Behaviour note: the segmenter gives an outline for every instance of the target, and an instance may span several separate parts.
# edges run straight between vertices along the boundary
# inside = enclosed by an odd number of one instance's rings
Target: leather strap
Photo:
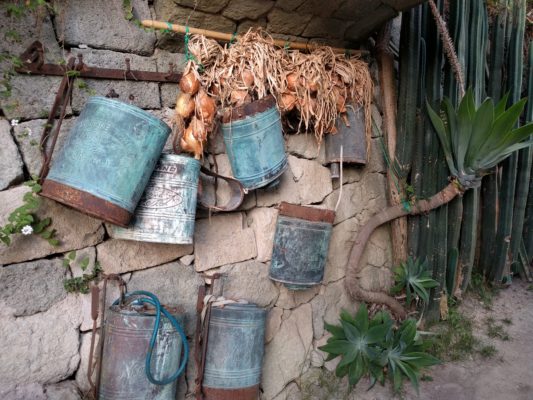
[[[210,204],[206,200],[202,186],[202,181],[200,180],[198,195],[198,200],[200,205],[210,210],[227,212],[235,210],[243,203],[245,191],[243,185],[236,179],[229,177],[220,175],[202,166],[201,169],[201,173],[208,176],[216,179],[220,178],[227,182],[230,189],[230,198],[226,204],[222,205],[216,205],[216,203]],[[215,194],[215,201],[216,199],[216,192]]]

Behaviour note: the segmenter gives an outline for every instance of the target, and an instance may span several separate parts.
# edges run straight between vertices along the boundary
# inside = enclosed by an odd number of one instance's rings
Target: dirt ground
[[[485,308],[479,301],[471,298],[466,299],[459,309],[467,316],[471,318],[474,324],[474,335],[479,338],[484,345],[492,344],[498,352],[490,358],[484,358],[480,355],[469,356],[469,360],[458,362],[447,362],[432,368],[427,372],[434,380],[421,382],[419,396],[407,381],[405,385],[406,392],[400,397],[394,397],[388,388],[376,387],[368,392],[358,389],[351,393],[350,399],[365,400],[386,400],[396,398],[409,399],[452,400],[533,400],[533,292],[530,285],[516,279],[511,286],[500,291],[494,298],[490,309]],[[488,322],[490,318],[504,328],[499,337],[493,338],[488,337]]]

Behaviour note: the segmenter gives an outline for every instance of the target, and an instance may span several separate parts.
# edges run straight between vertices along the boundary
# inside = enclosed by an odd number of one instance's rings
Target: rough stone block
[[[356,1],[346,1],[341,3],[338,7],[334,9],[333,17],[345,20],[352,21],[360,19],[371,14],[374,9],[380,5],[379,3],[374,0],[360,0]]]
[[[0,317],[2,321],[0,325],[0,344],[2,351],[0,366],[0,398],[6,399],[11,398],[9,393],[14,393],[17,385],[51,383],[59,382],[71,376],[78,367],[80,359],[78,352],[79,348],[79,326],[81,322],[78,297],[69,296],[45,312],[26,317],[14,318],[7,309],[9,305],[3,305],[0,309]]]
[[[298,12],[312,14],[319,17],[323,18],[331,16],[334,11],[339,7],[343,0],[330,0],[327,4],[327,6],[325,6],[324,2],[320,0],[305,0],[297,9]]]
[[[154,54],[151,58],[155,60],[158,72],[170,72],[170,64],[173,64],[174,72],[182,72],[186,66],[187,62],[185,54],[181,52],[173,52],[160,49],[156,48]]]
[[[182,256],[192,253],[193,245],[181,245],[153,243],[123,240],[111,239],[97,246],[98,260],[106,274],[114,273],[121,274],[127,272],[139,270],[166,263],[177,259]]]
[[[72,2],[67,2],[60,17],[64,17],[65,24],[63,32],[65,43],[70,46],[76,46],[83,44],[96,48],[122,51],[145,55],[152,55],[156,39],[154,32],[147,32],[137,26],[132,22],[126,20],[122,3],[118,1],[94,0],[79,0]],[[140,0],[132,0],[134,16],[139,19],[151,19],[150,11],[147,2]]]
[[[73,253],[75,257],[70,262],[70,270],[73,277],[81,277],[85,274],[91,273],[93,271],[96,261],[96,247],[89,247],[87,248],[78,250]],[[88,259],[88,263],[85,269],[86,270],[82,270],[81,263]],[[64,258],[68,258],[69,253],[65,253]]]
[[[319,293],[321,286],[317,285],[305,290],[297,291],[287,289],[284,285],[280,284],[279,287],[280,294],[275,306],[285,309],[292,309],[309,302]]]
[[[66,275],[66,270],[60,259],[49,260],[45,259],[35,261],[11,265],[0,268],[0,301],[12,309],[14,316],[26,316],[45,311],[53,305],[66,297],[66,293],[63,287],[63,281]]]
[[[325,161],[325,146],[323,143],[319,148],[315,136],[311,134],[302,133],[300,134],[290,134],[285,136],[287,152],[298,157],[309,159],[317,159],[322,165]]]
[[[358,218],[351,218],[334,226],[332,232],[323,282],[327,283],[339,280],[345,276],[345,270],[349,254],[357,233],[361,226],[357,219]]]
[[[23,180],[23,164],[17,147],[10,132],[10,123],[5,120],[0,120],[0,190],[4,190],[10,186]]]
[[[277,0],[276,5],[277,8],[280,8],[286,11],[292,11],[299,7],[305,0]]]
[[[273,32],[281,34],[300,35],[311,19],[313,15],[309,14],[303,14],[295,12],[288,12],[276,7],[268,14],[268,28],[269,32]]]
[[[265,343],[269,343],[275,336],[279,330],[282,322],[282,317],[284,313],[283,309],[276,307],[272,307],[274,308],[270,309],[267,315],[265,330]]]
[[[248,260],[257,256],[257,251],[253,229],[243,227],[243,213],[230,213],[232,214],[216,215],[211,218],[205,219],[197,220],[194,238],[195,252],[195,267],[198,272],[205,271],[219,266]]]
[[[348,22],[340,19],[332,18],[328,18],[314,17],[309,23],[306,27],[302,34],[303,37],[314,37],[325,38],[340,39],[344,37],[344,33],[349,25]]]
[[[200,275],[196,273],[192,267],[183,265],[178,262],[174,262],[157,267],[133,273],[132,277],[128,283],[128,290],[146,290],[155,294],[159,299],[162,304],[178,306],[184,307],[185,316],[186,333],[191,336],[194,332],[196,320],[196,306],[198,287],[203,285],[204,283]]]
[[[72,100],[72,108],[74,112],[79,113],[89,98],[95,95],[104,96],[108,95],[112,90],[117,96],[117,100],[145,109],[156,109],[161,108],[160,96],[158,82],[113,81],[109,80],[87,80],[85,82],[87,87],[80,88],[77,84],[74,88]]]
[[[262,28],[267,28],[267,19],[264,17],[257,20],[248,20],[246,19],[239,22],[237,29],[237,33],[242,34],[246,33],[249,29],[261,27]],[[269,32],[273,32],[271,31],[269,30]]]
[[[272,253],[274,236],[276,227],[276,223],[278,214],[278,210],[274,208],[254,208],[248,214],[248,225],[254,230],[257,249],[257,261],[266,262],[270,260]]]
[[[279,294],[278,290],[272,281],[268,280],[269,269],[268,265],[253,260],[231,265],[223,266],[219,271],[224,274],[223,281],[223,293],[225,297],[233,299],[243,299],[256,304],[261,307],[267,307],[273,305]]]
[[[312,328],[312,312],[310,304],[305,304],[292,311],[289,317],[284,319],[279,330],[272,340],[265,348],[265,357],[263,367],[262,382],[262,386],[264,394],[267,399],[272,399],[291,381],[299,377],[304,370],[306,358],[311,346],[313,337]]]
[[[68,208],[53,201],[42,198],[40,207],[37,214],[40,218],[50,217],[52,221],[51,228],[56,229],[56,237],[60,242],[59,246],[52,246],[45,240],[35,235],[24,236],[19,235],[13,236],[11,246],[0,245],[0,264],[10,264],[44,257],[50,255],[95,245],[103,240],[104,228],[100,221]],[[22,205],[22,197],[29,189],[23,185],[0,193],[0,225],[5,224],[10,213],[16,208]]]
[[[44,387],[46,395],[47,400],[61,399],[62,400],[82,400],[82,395],[79,393],[77,385],[72,381],[65,381],[55,384],[47,385]]]
[[[41,134],[47,121],[46,119],[38,119],[20,123],[14,128],[15,138],[25,164],[31,176],[38,175],[42,165],[42,158],[39,143]],[[63,120],[52,158],[52,163],[63,146],[65,141],[76,120],[76,117]]]
[[[8,53],[15,56],[19,56],[23,52],[37,39],[44,45],[45,49],[44,57],[47,62],[56,62],[61,59],[61,51],[56,39],[53,25],[49,16],[45,12],[40,16],[36,15],[37,11],[30,11],[26,10],[20,17],[14,16],[10,16],[8,12],[8,6],[13,3],[5,1],[0,2],[0,14],[2,17],[2,24],[0,24],[0,36],[2,39],[0,42],[0,53]]]
[[[154,4],[156,19],[164,21],[174,21],[178,23],[184,23],[188,20],[188,26],[196,28],[206,29],[229,33],[235,32],[236,26],[235,22],[221,15],[206,13],[198,10],[191,13],[192,9],[187,7],[178,6],[173,0],[156,0]],[[175,51],[183,49],[183,35],[171,34],[159,35],[158,47],[167,50]]]
[[[238,21],[245,19],[250,19],[255,20],[264,15],[274,6],[275,2],[267,0],[231,0],[227,7],[226,7],[222,13],[226,17]]]
[[[211,13],[215,13],[215,14],[219,12],[228,4],[229,0],[174,0],[175,3],[187,7],[196,8],[196,10],[203,11]]]
[[[344,35],[344,39],[350,41],[357,41],[362,39],[375,29],[375,27],[397,15],[397,12],[392,8],[381,3],[378,7],[372,10],[372,17],[368,19],[368,14],[362,15],[361,18],[353,19],[356,21],[347,28]]]
[[[16,75],[11,78],[12,93],[11,96],[0,101],[0,105],[7,119],[26,119],[47,118],[53,103],[62,78],[50,76],[30,76]],[[71,113],[68,109],[67,116]]]
[[[169,83],[160,85],[161,97],[161,102],[163,107],[169,107],[174,108],[176,104],[176,99],[180,92],[178,84]]]
[[[257,189],[257,206],[269,206],[277,204],[283,201],[296,204],[311,204],[321,202],[332,190],[332,186],[329,169],[324,167],[317,162],[299,158],[292,156],[288,156],[289,170],[282,175],[279,186],[275,189]]]

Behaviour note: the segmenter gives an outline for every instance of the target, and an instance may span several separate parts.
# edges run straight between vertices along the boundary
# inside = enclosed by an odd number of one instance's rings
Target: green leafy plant
[[[98,262],[95,262],[92,272],[87,274],[85,273],[80,277],[75,277],[63,280],[63,283],[65,290],[70,293],[80,293],[85,294],[89,293],[90,289],[90,283],[99,280],[100,274],[103,270]],[[71,266],[71,262],[75,260],[76,256],[76,252],[69,252],[65,257],[63,261],[63,265],[67,267]],[[80,267],[84,272],[87,268],[89,263],[89,258],[83,258],[80,262]]]
[[[23,205],[15,209],[8,217],[8,223],[0,228],[0,240],[6,245],[10,245],[12,236],[18,234],[28,235],[35,234],[48,241],[49,245],[58,246],[60,241],[55,238],[56,231],[50,228],[52,221],[49,217],[41,219],[35,214],[39,207],[41,201],[37,194],[41,191],[41,186],[36,178],[23,183],[32,189],[23,196]]]
[[[396,392],[402,389],[404,377],[408,378],[417,390],[422,368],[437,364],[439,360],[425,352],[426,344],[417,333],[416,322],[410,319],[403,322],[399,328],[395,327],[392,319],[387,312],[378,312],[373,318],[369,319],[367,307],[363,302],[356,315],[352,316],[344,310],[340,315],[340,326],[325,324],[325,328],[332,334],[326,345],[319,348],[329,354],[327,360],[342,357],[336,369],[336,375],[341,378],[347,375],[350,386],[355,386],[363,376],[370,375],[372,386],[377,382],[384,384],[387,375],[390,379]]]
[[[398,294],[405,290],[406,296],[406,304],[408,308],[416,298],[420,298],[424,304],[427,304],[429,300],[429,289],[438,286],[438,282],[432,279],[430,275],[430,271],[426,260],[422,261],[408,257],[409,258],[394,269],[395,279],[396,285],[390,290],[394,294]]]

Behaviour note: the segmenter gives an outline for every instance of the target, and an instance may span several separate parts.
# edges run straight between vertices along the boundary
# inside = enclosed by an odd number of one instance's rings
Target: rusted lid
[[[222,119],[223,123],[228,123],[234,121],[241,120],[245,118],[265,111],[275,106],[276,102],[273,96],[269,95],[262,99],[237,107],[229,108],[229,112],[225,112]]]
[[[290,203],[282,202],[279,207],[279,215],[302,219],[313,222],[325,222],[333,224],[335,217],[335,211],[331,210],[315,208],[291,204]]]

